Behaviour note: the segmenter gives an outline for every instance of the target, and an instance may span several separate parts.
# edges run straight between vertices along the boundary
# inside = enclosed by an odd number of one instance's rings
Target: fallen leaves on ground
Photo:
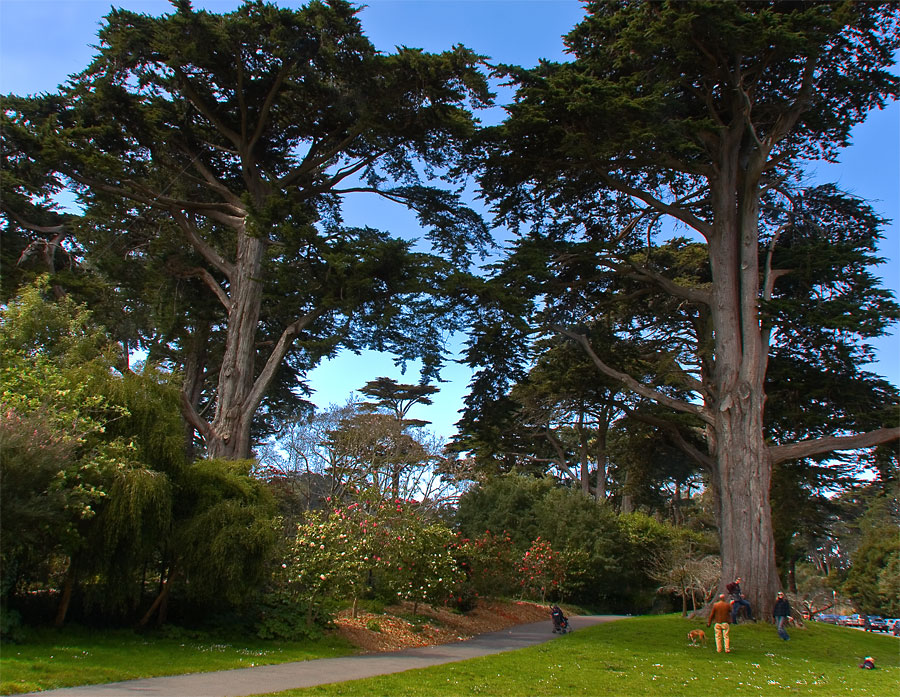
[[[360,611],[354,619],[349,609],[340,613],[336,619],[337,633],[366,652],[384,652],[397,651],[412,647],[436,645],[465,640],[480,634],[501,630],[515,625],[546,621],[551,624],[548,606],[522,601],[481,600],[474,609],[464,614],[453,612],[447,609],[420,604],[416,610],[416,622],[403,618],[413,616],[413,603],[404,603],[385,608],[384,615]]]

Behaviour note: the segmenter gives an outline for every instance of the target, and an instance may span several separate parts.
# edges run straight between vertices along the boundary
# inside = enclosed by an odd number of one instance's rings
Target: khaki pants
[[[722,623],[715,623],[714,627],[717,652],[721,652],[723,647],[723,641],[724,643],[724,648],[726,652],[730,652],[730,647],[729,634],[730,624],[726,622]]]

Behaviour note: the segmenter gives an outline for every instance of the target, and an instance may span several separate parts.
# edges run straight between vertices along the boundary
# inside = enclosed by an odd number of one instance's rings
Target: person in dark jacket
[[[786,641],[790,639],[784,626],[791,614],[791,610],[790,605],[783,592],[778,592],[773,611],[773,617],[775,621],[776,627],[779,637]]]
[[[737,577],[734,582],[726,585],[726,589],[731,596],[732,600],[732,607],[731,624],[737,624],[739,611],[742,606],[746,608],[749,621],[754,621],[753,618],[751,605],[742,593],[740,585],[742,581],[742,577]]]

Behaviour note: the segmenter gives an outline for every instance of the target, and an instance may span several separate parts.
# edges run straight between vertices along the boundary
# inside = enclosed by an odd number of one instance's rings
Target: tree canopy
[[[878,424],[858,420],[837,436],[805,434],[786,442],[768,442],[765,419],[766,381],[772,352],[790,356],[791,334],[809,331],[806,348],[822,351],[816,358],[823,371],[844,360],[858,366],[869,358],[866,339],[879,335],[897,315],[897,306],[865,269],[877,259],[858,250],[872,249],[880,225],[868,209],[830,189],[811,189],[801,181],[803,161],[818,158],[833,159],[856,123],[900,93],[900,80],[890,72],[898,45],[897,8],[887,3],[587,2],[587,16],[565,39],[573,61],[505,70],[518,91],[506,122],[486,136],[483,187],[499,218],[515,226],[528,225],[530,237],[584,242],[561,250],[555,261],[561,266],[593,263],[599,269],[623,271],[671,299],[667,313],[656,317],[673,337],[672,309],[684,318],[681,347],[670,350],[665,380],[643,380],[592,344],[589,328],[603,317],[588,313],[575,316],[561,299],[557,329],[583,347],[600,373],[617,380],[639,396],[697,420],[705,432],[706,452],[686,448],[707,470],[716,502],[723,557],[723,578],[750,577],[751,599],[766,613],[778,584],[774,560],[769,493],[773,463],[844,449],[868,447],[900,436],[887,408]],[[703,242],[706,274],[681,276],[657,261],[653,239],[678,225]],[[831,257],[828,270],[803,262],[817,244],[845,241],[864,230],[856,242],[857,259]],[[793,324],[784,320],[803,303],[804,321]]]
[[[252,418],[280,378],[297,388],[296,377],[339,346],[392,350],[402,357],[423,356],[426,374],[432,375],[441,363],[442,332],[456,325],[449,294],[438,294],[489,240],[485,224],[450,191],[426,185],[425,179],[450,176],[462,143],[474,132],[470,108],[485,105],[490,98],[478,56],[460,46],[439,55],[402,47],[392,54],[378,53],[362,32],[354,6],[342,0],[314,1],[295,11],[252,0],[229,14],[212,14],[179,2],[172,14],[155,17],[113,9],[99,33],[99,55],[56,95],[6,99],[5,126],[12,177],[3,180],[17,195],[3,198],[7,222],[18,227],[33,214],[36,180],[44,193],[71,187],[85,209],[76,234],[117,283],[139,298],[162,273],[190,290],[165,289],[181,314],[168,333],[153,332],[152,346],[179,368],[193,363],[182,402],[184,413],[212,456],[244,457],[250,454]],[[417,247],[411,237],[342,225],[342,198],[367,191],[414,209],[429,244]]]

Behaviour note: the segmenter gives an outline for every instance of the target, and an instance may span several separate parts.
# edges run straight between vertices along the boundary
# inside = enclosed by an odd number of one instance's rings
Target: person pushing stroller
[[[551,618],[553,625],[553,632],[564,634],[570,631],[568,619],[558,605],[551,605],[550,608]]]

